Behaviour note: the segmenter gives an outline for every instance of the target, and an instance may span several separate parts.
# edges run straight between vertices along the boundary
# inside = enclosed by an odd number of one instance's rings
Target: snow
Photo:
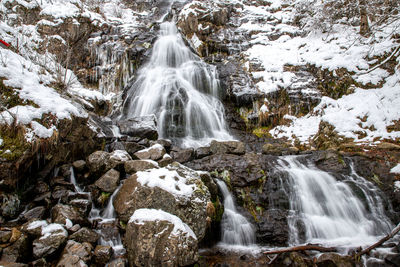
[[[185,197],[189,197],[193,194],[195,189],[195,185],[186,185],[187,179],[181,176],[178,172],[174,170],[170,170],[166,168],[161,168],[159,169],[153,169],[141,172],[136,173],[137,177],[137,181],[143,186],[154,187],[158,187],[166,191],[167,191],[176,196]]]
[[[34,221],[29,224],[27,228],[29,230],[30,230],[41,227],[46,226],[48,225],[47,221],[43,220],[39,220],[41,221]]]
[[[396,192],[400,191],[400,181],[395,181],[394,184],[395,189],[393,190]]]
[[[173,235],[178,236],[182,233],[189,237],[196,239],[198,239],[194,233],[191,228],[178,217],[176,216],[161,210],[151,209],[137,209],[134,213],[130,218],[129,223],[143,224],[143,223],[151,221],[168,221],[174,225],[173,231],[170,233]]]
[[[42,138],[50,138],[53,134],[56,129],[56,128],[54,125],[49,128],[49,129],[45,127],[39,123],[35,121],[32,121],[31,124],[32,129],[34,134],[39,137]]]
[[[390,170],[390,173],[400,174],[400,163],[398,164]]]
[[[49,4],[45,6],[44,7],[40,13],[40,15],[46,15],[51,16],[57,19],[60,18],[73,17],[79,14],[80,12],[77,6],[67,1],[63,1],[61,2],[56,2],[53,4]]]
[[[0,148],[3,144],[3,140],[4,139],[0,138]]]
[[[150,147],[146,149],[143,149],[137,152],[138,153],[148,152],[152,150],[162,150],[165,148],[161,145],[159,144],[155,144]]]
[[[40,237],[40,239],[44,239],[49,237],[51,235],[61,235],[68,236],[68,232],[65,229],[61,224],[60,224],[53,223],[46,226],[43,226],[41,231],[42,237]]]

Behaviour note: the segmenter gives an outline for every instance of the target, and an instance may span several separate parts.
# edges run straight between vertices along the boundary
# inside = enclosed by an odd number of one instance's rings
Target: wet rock
[[[92,174],[98,174],[100,175],[106,171],[108,170],[106,170],[108,159],[109,161],[110,154],[104,151],[97,151],[93,153],[87,158],[87,165],[89,169]]]
[[[257,229],[256,234],[257,242],[262,244],[278,246],[286,246],[288,241],[289,235],[289,229],[287,219],[288,212],[276,209],[272,210],[268,210],[263,213],[263,215],[259,218],[259,222],[257,224]]]
[[[83,173],[85,171],[86,167],[86,162],[83,160],[77,160],[72,163],[72,165],[74,169],[77,173]]]
[[[327,172],[343,173],[348,171],[348,167],[344,159],[340,154],[335,151],[322,151],[317,153],[316,157],[316,163],[317,167]]]
[[[266,143],[268,144],[263,145],[262,149],[262,153],[268,155],[282,156],[283,155],[294,155],[298,154],[299,150],[295,147],[292,147],[285,144],[272,144]]]
[[[136,157],[142,160],[154,160],[156,161],[162,159],[162,158],[166,153],[164,147],[158,144],[151,146],[150,148],[139,151],[134,154]]]
[[[162,145],[165,149],[168,154],[171,151],[172,143],[170,140],[164,139],[158,139],[158,140],[151,142],[150,145],[158,144]]]
[[[152,140],[156,140],[158,137],[156,118],[153,114],[149,116],[137,117],[133,118],[123,121],[119,121],[118,124],[121,134],[127,135],[135,137],[146,138]]]
[[[195,150],[195,157],[196,159],[200,159],[210,155],[212,154],[210,148],[211,147],[200,147]]]
[[[25,213],[23,215],[23,219],[27,221],[34,219],[42,219],[46,211],[46,208],[42,206],[38,206],[38,207],[33,208],[29,210]]]
[[[32,262],[30,262],[30,266],[41,267],[47,267],[48,265],[48,264],[44,258],[40,258],[42,259],[38,259]]]
[[[83,227],[69,237],[70,240],[73,240],[80,243],[87,242],[92,244],[96,244],[99,238],[99,234],[93,230]]]
[[[94,257],[96,264],[98,264],[102,266],[105,266],[109,261],[110,260],[113,253],[113,251],[112,247],[108,246],[98,245],[95,248],[94,253]]]
[[[35,186],[35,187],[34,191],[36,195],[39,195],[50,191],[50,188],[47,183],[46,183],[42,181],[38,181]]]
[[[174,147],[171,152],[170,154],[174,161],[176,161],[180,163],[185,163],[193,159],[194,153],[194,152],[193,148],[182,149],[175,147]]]
[[[116,259],[112,261],[108,264],[108,267],[124,267],[128,265],[126,259],[121,258],[117,258],[119,259]]]
[[[55,200],[62,200],[64,201],[69,195],[69,194],[73,192],[69,189],[63,186],[55,186],[51,194],[51,197]]]
[[[245,146],[243,142],[235,141],[227,141],[223,142],[215,141],[216,140],[212,141],[210,147],[210,151],[214,154],[230,154],[241,155],[245,154]]]
[[[210,199],[210,195],[208,190],[201,180],[198,173],[177,163],[175,163],[163,168],[150,170],[133,175],[126,180],[116,196],[113,203],[116,211],[120,219],[124,221],[128,221],[131,215],[138,209],[146,208],[161,209],[177,216],[190,226],[200,241],[204,237],[206,228],[206,204]]]
[[[5,262],[22,262],[26,260],[29,256],[29,241],[28,237],[24,234],[21,234],[19,238],[14,242],[10,245],[4,248],[2,254],[0,261]]]
[[[42,228],[43,226],[47,226],[48,225],[47,221],[43,220],[34,220],[26,223],[22,226],[21,231],[28,234],[28,235],[36,238],[37,237],[41,236]]]
[[[389,264],[392,264],[394,266],[400,266],[400,256],[399,254],[396,254],[392,255],[387,255],[385,258],[385,262]]]
[[[149,160],[133,160],[129,161],[126,161],[124,165],[125,171],[127,174],[131,174],[135,173],[139,171],[144,171],[149,169],[158,168],[158,166],[157,162]]]
[[[355,265],[354,261],[352,260],[350,256],[344,256],[334,253],[325,253],[318,257],[316,264],[320,267],[325,266],[334,266],[347,267],[351,267]]]
[[[70,201],[69,204],[77,209],[79,213],[85,215],[85,216],[89,215],[90,211],[92,207],[92,201],[87,199],[74,199]]]
[[[66,220],[68,219],[74,223],[74,224],[78,224],[83,225],[87,224],[87,219],[75,208],[68,205],[58,204],[52,208],[51,213],[52,222],[66,225]]]
[[[91,251],[93,247],[88,243],[87,242],[81,243],[83,244],[70,240],[69,240],[64,249],[60,260],[57,264],[56,266],[58,267],[79,266],[87,266],[87,264],[86,263],[90,261],[91,257]]]
[[[208,172],[199,172],[200,177],[202,181],[209,190],[211,195],[211,199],[213,200],[216,199],[216,198],[218,194],[218,187],[216,183],[214,181],[211,176]]]
[[[50,224],[42,227],[42,236],[34,240],[32,244],[33,248],[33,257],[36,259],[49,256],[56,252],[66,241],[68,236],[67,232],[62,225],[58,224]]]
[[[181,221],[178,217],[159,210],[139,209],[133,215],[128,223],[125,238],[125,243],[128,253],[128,258],[130,265],[141,266],[186,266],[194,263],[198,260],[197,245],[197,241],[196,237],[189,227]]]
[[[114,192],[117,187],[118,187],[120,179],[120,173],[117,171],[113,169],[111,169],[108,171],[95,182],[95,185],[99,188],[104,192],[108,192],[110,193]]]

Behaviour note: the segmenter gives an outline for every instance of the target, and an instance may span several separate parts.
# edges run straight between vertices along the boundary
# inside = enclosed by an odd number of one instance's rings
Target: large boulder
[[[120,173],[117,171],[113,169],[111,169],[108,171],[98,179],[95,183],[95,184],[101,191],[110,193],[114,192],[117,187],[118,187],[120,179]]]
[[[61,224],[51,224],[42,226],[41,236],[33,241],[33,257],[37,259],[49,256],[56,252],[66,241],[68,236],[68,233]]]
[[[131,217],[127,226],[125,238],[125,245],[127,249],[128,259],[131,266],[186,266],[195,263],[198,259],[197,239],[195,235],[188,225],[184,223],[177,217],[161,210],[149,209],[138,209]]]
[[[30,251],[30,244],[28,236],[24,234],[20,234],[18,239],[13,242],[8,246],[3,249],[1,258],[0,259],[1,262],[19,262],[26,260],[29,256]]]
[[[52,208],[51,212],[52,222],[66,225],[68,221],[68,220],[75,224],[77,224],[84,225],[88,223],[87,217],[76,208],[72,206],[60,204],[58,204]]]
[[[73,240],[80,243],[87,242],[92,244],[96,244],[99,238],[99,234],[93,230],[83,227],[76,232],[72,234],[69,238],[71,240]]]
[[[121,134],[122,134],[135,137],[146,138],[152,140],[156,140],[158,137],[156,117],[153,115],[149,115],[151,116],[146,116],[131,118],[123,121],[119,121],[118,124]]]
[[[154,169],[134,174],[126,180],[116,196],[113,203],[120,220],[127,221],[137,209],[147,208],[152,209],[161,209],[179,217],[183,221],[190,226],[200,241],[205,234],[207,223],[206,221],[207,217],[206,210],[207,202],[210,201],[210,194],[207,187],[203,183],[198,173],[178,163],[174,163],[164,168]]]
[[[95,176],[99,176],[103,174],[109,170],[114,168],[118,170],[123,169],[124,162],[132,159],[130,155],[126,151],[122,150],[116,150],[110,153],[103,151],[97,151],[88,156],[87,161],[87,165],[91,173]]]
[[[132,174],[140,171],[144,171],[149,169],[158,168],[158,163],[154,161],[150,160],[132,160],[125,162],[124,166],[126,174]]]
[[[155,144],[149,148],[142,150],[139,151],[134,154],[136,157],[142,160],[160,160],[166,153],[166,151],[163,146],[159,144]]]

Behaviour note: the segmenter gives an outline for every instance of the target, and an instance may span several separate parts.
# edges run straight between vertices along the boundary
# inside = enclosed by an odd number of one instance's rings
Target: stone
[[[162,159],[158,161],[159,166],[161,167],[165,167],[170,164],[174,162],[174,161],[170,155],[169,154],[165,154]]]
[[[49,256],[54,254],[67,240],[68,234],[67,232],[61,224],[50,224],[42,227],[42,236],[34,240],[32,244],[33,248],[33,257],[36,259]]]
[[[109,261],[110,260],[113,253],[113,251],[112,247],[108,246],[98,245],[95,247],[94,254],[94,258],[96,263],[102,266],[105,266]]]
[[[113,169],[111,169],[108,171],[98,179],[95,183],[95,184],[101,191],[106,192],[112,193],[113,192],[116,190],[119,184],[120,178],[120,173],[117,171]]]
[[[126,267],[128,265],[126,259],[120,258],[118,258],[112,261],[108,264],[108,267]]]
[[[81,213],[74,207],[68,205],[58,204],[52,208],[51,213],[51,217],[53,222],[55,223],[66,224],[66,220],[68,219],[74,223],[74,224],[78,224],[83,225],[88,224],[87,220],[82,213]]]
[[[85,216],[89,215],[90,211],[92,207],[92,201],[87,199],[71,199],[73,200],[69,201],[69,204],[78,210],[79,213],[85,215]]]
[[[145,149],[146,147],[135,142],[123,142],[124,149],[132,156],[138,151]]]
[[[22,262],[26,260],[29,256],[29,241],[28,237],[24,234],[20,235],[19,239],[10,245],[4,248],[2,254],[0,261],[9,262]]]
[[[118,121],[118,125],[120,129],[121,134],[130,136],[135,137],[146,138],[152,140],[156,140],[158,137],[156,118],[153,114],[148,116],[145,116],[132,118],[122,121]]]
[[[196,149],[195,150],[195,157],[196,159],[200,159],[210,155],[212,154],[210,148],[211,147],[200,147]]]
[[[23,215],[23,219],[27,221],[29,221],[33,219],[42,219],[46,211],[46,208],[42,206],[37,206],[39,207],[35,207],[29,210],[25,213]]]
[[[8,229],[4,229],[0,230],[0,242],[1,244],[8,243],[12,235],[12,231]]]
[[[34,191],[36,195],[39,195],[50,191],[50,186],[49,188],[48,184],[43,181],[38,181],[35,186]]]
[[[47,221],[43,220],[34,220],[24,224],[21,228],[21,231],[24,233],[28,234],[28,235],[36,238],[37,237],[41,236],[42,228],[43,226],[47,226],[48,225]]]
[[[211,143],[210,147],[210,151],[214,154],[230,154],[241,155],[245,154],[245,146],[243,142],[235,141],[227,141],[221,142],[213,140]]]
[[[86,242],[82,243],[79,243],[72,240],[69,240],[66,245],[62,253],[61,260],[57,263],[57,267],[80,266],[87,266],[86,262],[89,262],[92,256],[91,255],[92,245]]]
[[[8,219],[15,219],[18,214],[18,213],[20,206],[20,201],[18,197],[18,195],[14,195],[10,194],[10,195],[3,194],[2,196],[1,213],[2,216]]]
[[[164,168],[156,169],[152,169],[139,174],[134,174],[127,179],[125,181],[115,198],[113,204],[119,218],[123,221],[128,221],[131,215],[138,209],[146,208],[155,209],[161,209],[176,216],[189,225],[200,241],[204,236],[207,225],[206,218],[207,218],[206,209],[207,202],[210,201],[210,194],[207,187],[203,183],[200,178],[198,173],[177,163],[174,163]]]
[[[259,243],[277,246],[286,246],[289,238],[289,228],[287,222],[288,212],[277,209],[273,209],[264,211],[257,224],[256,238]]]
[[[88,157],[86,161],[89,169],[92,174],[96,175],[100,175],[106,171],[107,163],[110,157],[110,154],[104,151],[97,151],[88,156]]]
[[[125,171],[127,174],[131,174],[135,173],[139,171],[144,171],[149,169],[158,168],[159,168],[157,162],[149,160],[133,160],[129,161],[126,161],[124,164]]]
[[[352,256],[345,256],[334,253],[323,253],[322,255],[318,257],[316,264],[316,265],[320,267],[327,266],[331,266],[350,267],[355,266],[355,264],[351,257]]]
[[[161,145],[157,144],[155,145],[154,145],[149,148],[137,152],[133,155],[142,160],[152,160],[156,161],[162,158],[166,153],[165,149]]]
[[[150,142],[150,145],[158,144],[162,145],[166,150],[168,154],[169,153],[171,149],[172,143],[170,140],[164,139],[158,139],[158,140]]]
[[[87,242],[92,244],[96,244],[99,238],[100,237],[98,233],[93,230],[83,227],[70,236],[69,239],[80,243]]]
[[[86,167],[86,162],[83,160],[77,160],[72,163],[72,165],[74,169],[77,173],[83,173],[85,171]]]
[[[198,259],[197,241],[196,237],[189,227],[181,221],[178,217],[159,210],[144,209],[142,210],[138,209],[134,214],[128,223],[125,238],[125,245],[127,249],[128,260],[131,266],[186,266],[195,263]]]
[[[214,200],[217,198],[219,190],[217,185],[214,181],[211,176],[208,172],[199,172],[200,177],[202,181],[209,190],[209,191],[211,195],[211,199]]]
[[[22,235],[21,230],[20,232],[17,228],[13,227],[11,231],[11,236],[9,242],[12,243],[16,242],[21,236]]]
[[[176,147],[174,148],[173,148],[170,154],[174,161],[176,161],[180,163],[185,163],[193,159],[194,154],[194,150],[193,148],[181,149]]]
[[[63,186],[55,186],[51,194],[51,197],[55,200],[65,200],[69,195],[69,194],[73,192],[69,189]]]

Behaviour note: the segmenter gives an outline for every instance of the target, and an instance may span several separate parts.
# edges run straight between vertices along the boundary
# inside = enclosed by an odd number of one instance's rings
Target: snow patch
[[[132,159],[130,155],[124,150],[116,150],[112,152],[110,156],[110,159],[113,159],[118,161],[122,161],[124,162]]]
[[[398,164],[390,170],[390,173],[400,174],[400,163]]]
[[[63,235],[67,237],[68,235],[68,233],[62,225],[54,223],[44,226],[42,228],[41,234],[42,232],[42,237],[39,239],[44,239],[50,236],[51,235]]]
[[[137,209],[134,213],[130,218],[129,223],[143,224],[150,221],[167,221],[173,224],[174,228],[171,234],[177,236],[183,233],[187,236],[192,238],[197,239],[196,235],[194,233],[191,228],[178,217],[176,216],[161,210],[151,209]]]

